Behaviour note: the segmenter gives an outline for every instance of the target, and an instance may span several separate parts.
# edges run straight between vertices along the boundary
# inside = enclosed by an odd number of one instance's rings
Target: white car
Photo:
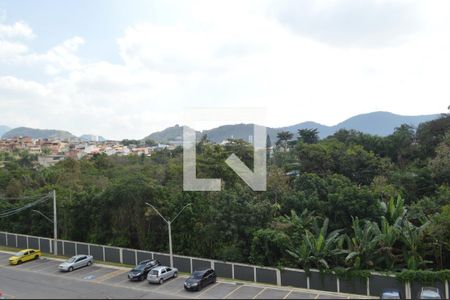
[[[87,255],[76,255],[78,256],[74,256],[65,262],[59,265],[59,270],[61,271],[68,272],[72,272],[73,270],[88,266],[91,266],[94,262],[93,256]]]
[[[438,288],[432,287],[423,287],[419,295],[419,299],[442,299]]]
[[[161,284],[165,281],[172,278],[176,278],[178,273],[178,269],[165,266],[158,266],[150,271],[148,274],[147,279],[149,283],[157,283]]]

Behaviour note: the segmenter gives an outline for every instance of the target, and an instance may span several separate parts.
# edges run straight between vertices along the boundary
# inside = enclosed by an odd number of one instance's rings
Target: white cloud
[[[0,24],[0,39],[15,39],[13,38],[31,39],[35,37],[35,36],[32,30],[26,23],[22,22],[17,22],[11,25]]]
[[[44,53],[23,53],[23,55],[7,56],[3,60],[16,64],[37,69],[41,69],[48,75],[57,75],[65,71],[71,71],[79,69],[81,66],[81,59],[77,54],[78,48],[84,44],[84,39],[76,36],[65,41],[53,47]]]
[[[0,40],[0,61],[7,61],[12,58],[16,58],[21,55],[27,52],[28,51],[28,47],[22,43],[5,41],[6,40]]]
[[[130,25],[117,40],[118,48],[110,51],[118,51],[124,62],[89,61],[80,57],[78,50],[86,42],[80,37],[73,37],[42,53],[36,53],[19,39],[9,39],[0,45],[0,58],[20,67],[26,66],[47,77],[39,83],[16,74],[0,77],[0,116],[5,125],[66,129],[76,134],[93,133],[112,138],[141,138],[153,131],[178,123],[184,107],[267,107],[269,126],[282,126],[308,120],[334,124],[354,114],[376,110],[386,110],[406,114],[435,113],[446,109],[450,95],[447,82],[450,77],[450,31],[448,11],[431,4],[412,4],[403,10],[405,3],[387,4],[372,0],[370,8],[377,7],[376,11],[368,11],[351,1],[344,5],[334,2],[324,2],[310,12],[297,12],[299,16],[308,15],[305,22],[314,30],[300,33],[264,10],[276,6],[279,12],[296,5],[292,2],[268,5],[262,8],[249,2],[223,2],[217,7],[208,2],[193,3],[184,19],[172,24],[145,22]],[[383,22],[401,14],[420,19],[420,28],[405,29],[406,21],[401,18],[392,28]],[[346,24],[344,11],[349,9],[352,17],[358,12],[369,19],[359,27]],[[374,36],[375,46],[367,42],[366,36]],[[328,30],[332,25],[337,35],[333,37]],[[316,15],[322,18],[319,23],[310,18]],[[344,47],[335,41],[350,44],[354,47]]]
[[[346,47],[384,47],[399,44],[405,40],[420,29],[421,21],[417,1],[381,0],[349,0],[335,1],[331,0],[307,1],[282,1],[278,2],[273,11],[274,17],[296,33],[316,39],[320,41],[334,45]]]

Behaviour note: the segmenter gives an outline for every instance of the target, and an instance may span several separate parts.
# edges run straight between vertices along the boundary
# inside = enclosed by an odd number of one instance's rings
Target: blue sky
[[[88,0],[66,1],[51,0],[33,1],[10,1],[0,0],[0,7],[5,13],[4,23],[12,22],[20,20],[26,22],[38,36],[30,43],[35,51],[45,51],[61,41],[76,36],[81,36],[88,42],[78,53],[87,59],[106,59],[116,63],[121,59],[116,50],[117,46],[116,39],[123,34],[126,28],[132,24],[147,21],[158,21],[158,15],[156,11],[158,4],[150,0],[131,0],[126,2],[115,0],[100,0],[92,1]],[[165,3],[159,3],[162,11],[161,5]]]
[[[141,138],[154,131],[182,122],[183,111],[189,107],[262,107],[269,112],[265,118],[237,116],[235,122],[257,122],[272,126],[281,126],[312,120],[330,125],[356,114],[379,110],[409,115],[445,112],[450,98],[448,83],[450,76],[450,4],[446,1],[366,0],[342,0],[294,1],[286,0],[210,1],[80,0],[50,1],[0,0],[0,123],[11,127],[22,126],[68,130],[78,135],[88,133],[104,135],[109,138]],[[215,126],[220,122],[207,124],[204,128]]]

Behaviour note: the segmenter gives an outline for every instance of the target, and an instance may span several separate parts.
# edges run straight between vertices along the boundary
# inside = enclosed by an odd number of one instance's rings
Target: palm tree
[[[293,240],[301,240],[306,230],[310,229],[315,221],[317,217],[306,209],[299,215],[294,211],[296,210],[291,210],[291,214],[279,217],[273,222],[273,226],[278,229],[280,229],[287,233]]]
[[[345,262],[355,269],[364,269],[373,268],[375,265],[375,260],[380,238],[380,230],[378,226],[375,222],[365,221],[363,226],[358,218],[353,218],[352,223],[353,234],[351,237],[347,235],[345,237],[347,243],[347,247],[348,254],[345,259]]]
[[[424,237],[425,230],[429,226],[429,221],[427,221],[420,226],[416,226],[410,222],[406,220],[403,224],[401,232],[401,239],[406,248],[404,252],[405,261],[408,269],[415,270],[424,265],[431,262],[423,259],[419,251],[419,248],[423,241]]]
[[[289,250],[287,251],[289,255],[293,257],[298,265],[308,271],[313,267],[320,269],[329,269],[329,261],[334,259],[343,252],[339,246],[342,237],[340,234],[340,230],[336,230],[328,233],[328,226],[329,220],[327,217],[320,228],[316,221],[311,232],[306,230],[301,243],[298,248]]]
[[[386,205],[383,201],[383,204],[385,210],[385,214],[388,222],[392,225],[398,222],[399,219],[403,219],[406,215],[407,211],[405,207],[404,206],[404,201],[399,195],[395,201],[393,197],[392,196],[387,204]]]
[[[400,235],[400,230],[402,223],[403,219],[399,217],[394,224],[390,224],[385,217],[382,217],[381,222],[380,235],[379,239],[379,243],[380,263],[384,264],[388,270],[392,270],[399,259],[399,249],[396,249],[394,246],[399,239]]]
[[[289,141],[293,138],[293,134],[291,132],[287,131],[282,131],[277,134],[277,139],[276,145],[279,146],[283,147],[285,152],[287,151],[288,145],[288,141]]]

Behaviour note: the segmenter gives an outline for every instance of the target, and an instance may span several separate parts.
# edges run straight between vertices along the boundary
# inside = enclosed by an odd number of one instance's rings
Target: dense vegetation
[[[237,140],[227,146],[212,144],[203,138],[198,147],[198,177],[224,178],[223,192],[182,192],[182,149],[160,151],[149,157],[109,157],[101,155],[78,161],[68,159],[48,169],[32,168],[34,158],[24,153],[4,155],[5,165],[0,171],[0,211],[22,205],[30,200],[4,199],[44,194],[53,189],[57,190],[60,234],[65,239],[167,252],[167,228],[160,218],[145,202],[153,203],[166,216],[172,216],[187,203],[193,203],[173,224],[174,253],[273,266],[283,266],[326,269],[340,267],[356,270],[445,269],[450,267],[450,115],[444,115],[439,119],[422,124],[416,129],[406,125],[397,128],[392,135],[385,137],[374,136],[343,129],[320,141],[317,130],[300,130],[297,138],[288,132],[279,133],[268,167],[268,192],[253,192],[223,161],[234,152],[251,167],[253,149],[245,142]],[[52,236],[52,225],[41,216],[28,210],[12,217],[0,219],[0,230],[37,235]],[[39,206],[39,210],[51,216],[51,202]]]

